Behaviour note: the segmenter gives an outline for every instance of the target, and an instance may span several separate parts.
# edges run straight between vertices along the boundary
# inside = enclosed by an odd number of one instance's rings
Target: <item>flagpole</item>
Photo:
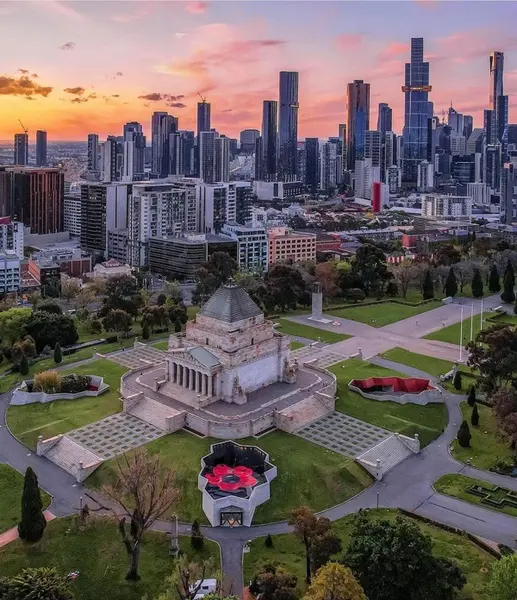
[[[483,297],[481,300],[481,305],[480,322],[480,332],[483,328]]]
[[[464,309],[462,304],[461,308],[461,312],[460,331],[459,352],[459,362],[463,361],[462,360],[462,353],[463,333],[463,323]]]
[[[472,300],[471,308],[471,312],[470,335],[470,341],[474,340],[473,339],[473,335],[474,317],[474,304]]]

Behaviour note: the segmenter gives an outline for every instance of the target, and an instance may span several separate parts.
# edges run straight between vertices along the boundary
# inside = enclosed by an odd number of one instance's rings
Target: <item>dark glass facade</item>
[[[38,130],[36,133],[36,166],[41,167],[47,164],[47,131]]]
[[[370,102],[370,84],[366,83],[362,80],[355,80],[347,86],[347,153],[348,169],[353,171],[355,167],[355,161],[364,159],[365,155],[366,132],[369,128]]]
[[[277,121],[278,105],[277,101],[268,100],[263,102],[262,134],[261,151],[262,161],[261,170],[262,178],[266,180],[275,180],[277,169]]]
[[[379,103],[378,112],[377,130],[380,132],[383,137],[385,133],[392,130],[392,110],[387,103]]]
[[[296,179],[297,173],[297,143],[298,121],[298,72],[293,72],[281,71],[279,78],[279,98],[280,102],[279,115],[279,153],[278,170],[279,178],[283,181],[292,181]]]
[[[203,101],[197,104],[197,137],[199,138],[200,133],[204,131],[210,131],[211,127],[211,104]]]
[[[314,190],[318,186],[319,180],[319,142],[318,138],[306,138],[305,145],[306,160],[305,167],[305,183]]]

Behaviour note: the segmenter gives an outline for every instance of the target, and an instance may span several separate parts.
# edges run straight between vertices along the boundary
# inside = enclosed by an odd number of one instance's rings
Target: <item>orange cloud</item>
[[[80,96],[84,94],[85,90],[85,88],[81,87],[76,87],[72,88],[65,88],[63,91],[69,94],[76,95]]]
[[[18,78],[5,76],[0,76],[0,95],[4,95],[23,96],[27,97],[41,95],[39,96],[47,97],[52,91],[54,87],[46,86],[42,86],[33,81],[28,75],[23,75]]]
[[[208,6],[208,2],[204,1],[189,0],[185,6],[186,11],[192,14],[201,14],[205,13]]]

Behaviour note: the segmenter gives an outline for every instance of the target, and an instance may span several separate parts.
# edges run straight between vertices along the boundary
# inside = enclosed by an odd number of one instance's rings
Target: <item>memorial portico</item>
[[[168,362],[168,380],[172,383],[202,396],[217,397],[219,391],[217,374],[220,370],[220,364],[217,358],[202,347],[195,347],[187,350],[177,350],[171,352],[171,356]]]

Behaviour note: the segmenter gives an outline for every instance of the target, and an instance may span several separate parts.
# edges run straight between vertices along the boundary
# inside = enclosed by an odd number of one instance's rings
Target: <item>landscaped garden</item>
[[[296,336],[318,341],[329,343],[336,343],[350,338],[350,336],[339,332],[329,331],[292,321],[282,318],[277,321],[279,323],[277,330],[292,336]]]
[[[489,508],[517,518],[517,493],[505,488],[493,486],[484,481],[459,474],[448,474],[440,477],[434,484],[436,491],[480,506],[484,508]]]
[[[403,405],[393,402],[371,400],[349,390],[348,383],[353,379],[363,379],[374,376],[395,376],[404,377],[404,374],[394,371],[357,359],[349,359],[329,368],[337,376],[338,384],[336,410],[386,429],[412,437],[415,433],[419,434],[422,448],[428,444],[442,433],[447,423],[447,410],[445,404],[435,404],[424,406],[409,404]]]
[[[463,320],[463,331],[461,331],[461,321],[450,326],[440,329],[425,336],[425,339],[442,341],[453,344],[459,344],[461,333],[464,346],[473,339],[474,339],[481,329],[481,319],[480,315],[475,315],[472,327],[472,337],[471,334],[471,323],[472,319],[469,317]],[[486,329],[495,324],[500,324],[517,325],[517,316],[504,314],[502,315],[496,315],[492,313],[484,312],[483,329]]]
[[[104,379],[104,383],[111,387],[108,391],[96,397],[81,398],[76,400],[59,400],[47,403],[38,403],[21,406],[9,406],[7,413],[7,423],[11,431],[21,442],[34,449],[40,435],[47,438],[69,431],[76,428],[99,420],[109,415],[120,411],[121,407],[119,389],[121,376],[127,369],[115,363],[105,360],[97,360],[60,372],[65,376],[70,373],[74,373],[78,375],[93,375],[100,374]]]
[[[31,545],[26,545],[17,540],[0,549],[1,576],[13,576],[28,567],[55,567],[62,576],[78,571],[78,576],[69,585],[77,600],[140,600],[144,597],[155,598],[164,590],[166,578],[172,574],[176,560],[168,554],[170,542],[165,533],[147,531],[144,535],[141,549],[140,570],[141,579],[137,582],[125,581],[128,559],[115,521],[107,518],[90,518],[86,526],[78,527],[75,516],[49,522],[41,541]],[[189,538],[180,538],[180,549],[198,563],[212,557],[215,571],[219,570],[220,559],[218,545],[205,539],[203,551],[193,552]]]
[[[460,600],[485,600],[487,596],[487,587],[490,574],[490,568],[496,559],[463,536],[447,532],[435,526],[415,521],[420,530],[431,537],[434,555],[452,560],[460,567],[467,579],[467,584],[456,597]],[[250,553],[244,554],[244,578],[245,582],[249,581],[264,562],[275,563],[287,569],[287,571],[297,576],[299,592],[304,593],[307,587],[304,580],[305,570],[305,553],[302,542],[292,534],[272,536],[272,547],[267,547],[264,542],[264,538],[259,538],[250,543]],[[342,542],[344,551],[348,545],[355,515],[351,515],[332,523],[332,531],[338,535]],[[389,521],[394,521],[398,511],[381,509],[369,511],[369,518],[382,518]],[[334,557],[340,559],[342,553]]]
[[[352,306],[344,308],[327,311],[333,316],[356,321],[379,328],[409,318],[438,307],[442,305],[440,301],[430,301],[430,302],[414,305],[392,302],[386,302],[361,306]]]
[[[19,473],[8,465],[4,464],[0,464],[0,533],[1,533],[15,526],[19,523],[21,515],[21,500],[24,483],[24,477]],[[41,497],[43,504],[44,510],[49,506],[51,499],[47,492],[41,491]]]
[[[322,510],[350,498],[368,486],[372,481],[369,475],[352,460],[306,441],[296,436],[279,431],[274,431],[260,438],[237,440],[242,444],[254,444],[269,454],[271,462],[278,467],[278,476],[271,482],[271,499],[257,509],[254,519],[255,524],[281,520],[287,518],[289,511],[297,506],[305,504],[316,510]],[[176,481],[180,491],[180,504],[173,507],[183,521],[192,522],[195,518],[202,522],[207,522],[201,506],[202,497],[197,485],[201,457],[209,453],[210,447],[216,440],[198,437],[183,430],[151,442],[146,447],[150,454],[159,454],[162,466],[176,469]],[[116,458],[104,464],[87,479],[86,484],[98,489],[103,483],[113,479],[116,467]]]

